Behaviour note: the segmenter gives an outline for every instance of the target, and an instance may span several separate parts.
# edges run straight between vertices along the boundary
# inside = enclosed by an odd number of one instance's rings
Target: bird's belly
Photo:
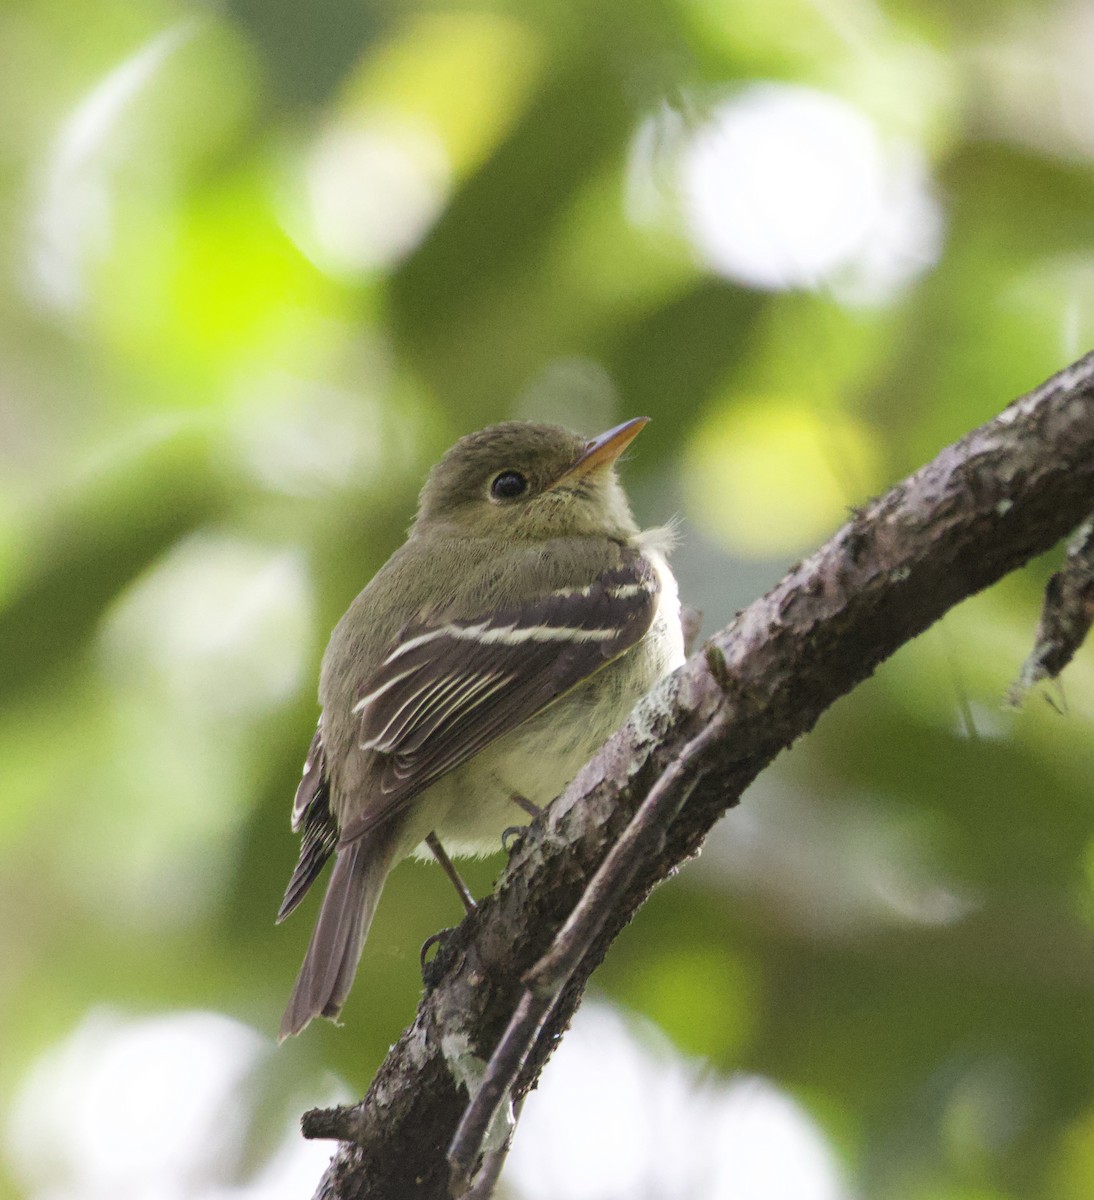
[[[659,552],[649,552],[662,582],[660,602],[650,633],[631,651],[606,666],[556,702],[492,744],[472,760],[433,785],[423,797],[413,829],[415,842],[433,830],[451,857],[482,856],[499,850],[504,829],[528,822],[528,814],[512,798],[516,794],[540,807],[550,804],[611,734],[620,728],[639,699],[659,681],[685,661],[676,583]],[[417,844],[414,855],[426,859],[433,857],[425,844]]]
[[[542,808],[553,800],[606,740],[623,724],[638,699],[678,661],[667,662],[644,644],[630,654],[608,665],[586,682],[485,749],[471,761],[434,786],[439,791],[446,784],[443,816],[438,805],[433,829],[450,856],[483,856],[501,849],[501,833],[508,827],[528,822],[528,814],[513,799],[515,794]],[[424,844],[414,850],[417,857],[432,857]]]

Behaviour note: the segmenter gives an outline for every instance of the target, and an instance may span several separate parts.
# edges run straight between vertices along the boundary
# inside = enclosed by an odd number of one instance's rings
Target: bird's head
[[[425,529],[444,530],[454,535],[544,540],[555,537],[597,535],[628,538],[638,531],[627,498],[616,476],[615,465],[620,455],[649,420],[640,416],[590,439],[558,426],[513,421],[499,424],[469,435],[458,441],[432,470],[421,492],[418,514],[412,532],[420,534]]]

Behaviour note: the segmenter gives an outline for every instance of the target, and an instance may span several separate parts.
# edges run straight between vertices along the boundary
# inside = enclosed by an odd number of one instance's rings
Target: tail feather
[[[358,840],[339,849],[314,931],[280,1026],[279,1041],[298,1033],[316,1016],[337,1018],[348,995],[371,923],[390,867],[394,848],[390,840],[373,837]]]

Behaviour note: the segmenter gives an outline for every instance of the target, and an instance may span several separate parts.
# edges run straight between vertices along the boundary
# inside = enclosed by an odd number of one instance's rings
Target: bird
[[[502,831],[549,803],[626,718],[640,697],[685,661],[679,594],[667,557],[674,539],[671,526],[640,530],[618,476],[618,459],[649,420],[639,416],[590,439],[557,425],[506,421],[460,438],[428,474],[407,538],[353,601],[332,634],[320,671],[320,716],[292,807],[292,829],[301,835],[300,853],[277,917],[279,924],[294,910],[332,856],[334,862],[314,930],[280,1026],[279,1041],[298,1033],[319,1015],[336,1021],[348,996],[386,877],[405,857],[436,858],[460,888],[451,857],[486,855],[500,848]]]

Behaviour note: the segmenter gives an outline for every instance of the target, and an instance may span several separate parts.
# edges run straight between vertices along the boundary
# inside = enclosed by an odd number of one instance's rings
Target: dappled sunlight
[[[856,938],[885,927],[944,927],[956,924],[981,908],[984,901],[969,884],[947,878],[933,853],[931,821],[897,821],[877,809],[868,796],[819,799],[816,789],[804,792],[779,770],[750,788],[747,804],[713,831],[694,874],[735,892],[759,896],[783,922],[809,936],[839,939]]]
[[[203,532],[183,541],[129,590],[106,617],[99,653],[103,687],[98,699],[102,728],[93,755],[83,757],[78,791],[64,785],[69,825],[80,836],[52,848],[66,885],[89,909],[130,929],[182,927],[215,904],[234,864],[234,837],[256,799],[254,773],[260,763],[248,748],[255,729],[303,686],[303,672],[310,659],[311,589],[299,551]]]
[[[516,102],[535,78],[536,52],[530,29],[500,13],[450,12],[420,15],[400,23],[359,64],[342,89],[335,112],[306,139],[294,140],[284,163],[283,209],[287,228],[316,266],[337,276],[391,271],[419,245],[449,202],[455,182],[473,169],[506,128],[517,110]]]
[[[311,589],[299,551],[269,546],[205,531],[183,541],[118,603],[104,630],[105,667],[121,687],[153,685],[167,702],[209,722],[281,703],[302,686],[311,626]]]
[[[941,248],[941,216],[922,154],[906,140],[885,139],[865,114],[838,97],[798,86],[764,82],[752,85],[718,103],[712,111],[667,135],[679,145],[679,185],[686,228],[700,258],[711,270],[747,285],[775,289],[827,287],[846,303],[884,304],[936,262]]]
[[[342,119],[399,118],[437,137],[455,179],[466,179],[496,147],[519,117],[543,66],[540,31],[518,11],[453,8],[408,10],[369,49],[342,85],[335,107]]]
[[[707,535],[740,555],[764,558],[800,552],[833,533],[846,521],[849,509],[858,499],[876,490],[881,482],[881,452],[875,432],[846,412],[822,413],[814,400],[764,396],[731,397],[695,429],[688,450],[688,471],[684,474],[690,517]]]
[[[345,122],[325,130],[309,154],[306,170],[309,227],[304,244],[318,265],[335,273],[389,269],[414,249],[444,206],[448,194],[450,172],[440,140],[427,126],[392,115],[355,126]]]
[[[184,1012],[131,1020],[101,1010],[88,1016],[67,1039],[46,1051],[24,1079],[2,1133],[10,1159],[27,1196],[78,1196],[83,1200],[267,1200],[296,1198],[310,1191],[330,1156],[329,1146],[301,1140],[294,1120],[277,1145],[266,1149],[257,1168],[247,1155],[258,1073],[273,1051],[272,1043],[244,1024],[210,1012]],[[341,1088],[327,1102],[345,1096]]]
[[[1064,157],[1081,156],[1094,160],[1094,76],[1089,68],[1094,52],[1094,12],[1084,0],[1064,0],[1041,11],[1018,6],[1001,14],[1001,20],[990,24],[969,55],[983,88],[974,115],[978,124],[989,133],[1017,140],[1037,150],[1049,146]]]
[[[689,227],[699,253],[715,270],[752,285],[776,288],[841,285],[846,294],[883,298],[932,264],[938,255],[939,216],[925,189],[925,171],[911,147],[884,147],[865,115],[836,98],[800,88],[771,84],[754,86],[718,107],[684,151],[682,182]]]
[[[900,651],[892,669],[881,682],[890,701],[905,717],[977,741],[1022,744],[1056,770],[1074,774],[1075,782],[1090,767],[1087,760],[1062,753],[1068,735],[1059,718],[1062,711],[1084,724],[1094,721],[1094,662],[1080,653],[1070,665],[1062,680],[1038,684],[1027,697],[1019,713],[1005,703],[1006,692],[1015,681],[1031,645],[1030,621],[1016,616],[1008,590],[1022,587],[1017,580],[969,599],[912,646]]]
[[[369,489],[407,469],[414,458],[414,415],[409,404],[402,414],[392,414],[385,402],[392,379],[389,363],[380,347],[370,347],[361,356],[367,369],[361,373],[369,391],[280,372],[249,376],[239,382],[229,423],[228,438],[237,448],[240,462],[264,487],[298,497],[321,497],[344,491]]]
[[[153,250],[153,226],[166,219],[171,228],[189,175],[233,137],[253,105],[253,59],[229,26],[208,14],[187,16],[151,33],[116,61],[73,106],[36,164],[27,196],[25,263],[19,272],[33,301],[61,315],[93,324],[99,316],[104,278],[114,278],[113,259],[120,251],[144,254]],[[145,264],[130,262],[131,278],[142,283],[142,304],[157,296],[160,282],[139,269]],[[212,90],[219,97],[215,111],[208,111],[207,98]]]
[[[843,1200],[850,1198],[836,1154],[816,1123],[796,1101],[768,1080],[750,1076],[716,1080],[697,1062],[683,1058],[650,1025],[626,1019],[608,1006],[590,1001],[581,1009],[537,1090],[528,1096],[503,1180],[519,1200],[630,1200],[638,1195],[673,1200]]]
[[[609,372],[598,361],[578,358],[559,358],[549,361],[516,399],[513,416],[519,419],[559,424],[575,428],[606,429],[623,419],[621,398]]]
[[[61,310],[74,310],[85,301],[84,271],[91,256],[105,257],[111,249],[114,218],[111,175],[118,157],[119,125],[172,54],[196,33],[197,23],[189,19],[158,34],[107,74],[74,110],[59,133],[47,161],[40,203],[35,215],[31,265],[31,284],[41,299]]]

